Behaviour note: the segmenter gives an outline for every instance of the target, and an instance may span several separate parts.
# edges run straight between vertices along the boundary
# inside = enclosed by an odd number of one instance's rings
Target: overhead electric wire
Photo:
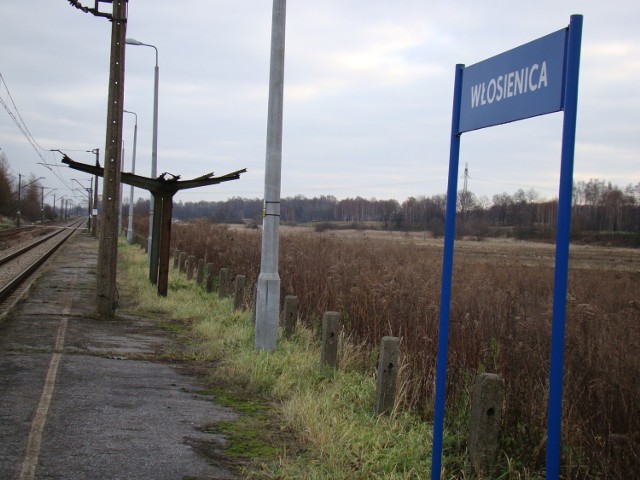
[[[43,165],[49,169],[66,188],[71,189],[70,185],[64,178],[60,170],[60,165],[56,162],[52,164],[43,156],[42,152],[53,153],[48,150],[43,148],[36,140],[31,133],[18,109],[5,80],[0,72],[0,102],[20,131],[35,151],[41,160]],[[6,91],[6,96],[10,102],[9,106],[1,94]],[[57,172],[50,167],[56,167]]]
[[[13,107],[13,112],[4,100],[0,94],[0,102],[19,129],[43,161],[45,161],[39,150],[45,150],[40,146],[32,135],[25,123],[11,95],[10,91],[2,74],[0,72],[0,83],[3,85],[7,95]]]

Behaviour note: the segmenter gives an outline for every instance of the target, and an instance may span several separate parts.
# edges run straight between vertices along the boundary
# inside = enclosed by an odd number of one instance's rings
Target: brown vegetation
[[[455,258],[447,394],[449,407],[448,430],[455,436],[461,411],[467,408],[472,380],[479,372],[499,373],[506,381],[503,451],[522,469],[538,471],[544,468],[553,282],[552,252],[548,246],[482,246],[469,248],[470,242],[460,242]],[[434,242],[421,244],[416,238],[399,242],[360,233],[351,238],[309,232],[300,234],[290,233],[281,235],[280,264],[282,295],[298,295],[301,318],[315,326],[325,310],[341,311],[346,330],[369,345],[373,353],[383,335],[401,336],[405,367],[402,391],[404,407],[418,409],[428,418],[432,409],[439,316],[442,247]],[[639,252],[630,250],[618,255],[626,263],[610,262],[590,248],[584,260],[574,256],[571,265],[567,312],[563,415],[563,478],[634,478],[640,476],[640,356],[640,289]],[[260,235],[256,230],[228,228],[203,222],[174,225],[173,247],[214,263],[216,269],[227,267],[256,283],[260,267]],[[589,262],[589,258],[599,259],[597,266]]]

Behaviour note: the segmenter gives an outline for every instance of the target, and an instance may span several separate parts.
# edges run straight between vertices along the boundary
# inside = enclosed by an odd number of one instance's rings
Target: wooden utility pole
[[[120,196],[120,180],[122,145],[125,52],[127,0],[112,0],[112,29],[110,70],[106,138],[104,166],[103,197],[102,220],[101,218],[97,272],[97,306],[98,314],[102,317],[109,318],[113,317],[116,304],[116,275],[118,231],[118,203]]]

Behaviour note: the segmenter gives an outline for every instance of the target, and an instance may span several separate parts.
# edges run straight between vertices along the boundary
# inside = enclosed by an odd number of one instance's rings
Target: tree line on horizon
[[[446,194],[429,196],[408,197],[405,201],[369,199],[358,197],[339,200],[330,195],[308,198],[302,195],[281,199],[281,223],[290,225],[313,224],[317,229],[346,227],[353,228],[376,228],[399,231],[429,231],[435,237],[443,236],[446,210]],[[460,191],[457,200],[457,234],[481,237],[496,235],[511,235],[517,238],[555,238],[558,201],[542,199],[536,191],[519,189],[512,194],[504,192],[493,196],[490,200],[485,197],[479,198],[470,191]],[[621,188],[604,180],[592,179],[587,182],[582,181],[574,183],[572,222],[572,234],[577,237],[587,232],[623,236],[640,235],[640,182]],[[261,225],[262,199],[234,197],[224,201],[175,202],[173,213],[174,219],[185,221],[204,217],[216,223],[245,223],[255,226]]]
[[[412,197],[400,202],[394,199],[382,200],[361,197],[338,199],[330,194],[310,198],[300,195],[281,199],[281,222],[288,225],[313,224],[317,229],[338,228],[373,228],[407,232],[428,231],[435,237],[443,236],[446,210],[446,194]],[[505,192],[493,195],[491,199],[476,196],[472,191],[459,191],[457,202],[457,235],[482,237],[506,235],[522,239],[555,239],[558,199],[544,199],[534,190],[519,189],[511,194]],[[630,184],[623,188],[601,179],[575,182],[573,192],[572,235],[574,239],[596,234],[609,240],[613,237],[626,238],[629,245],[640,246],[640,183]],[[173,219],[183,221],[203,218],[216,223],[242,223],[256,227],[262,224],[263,199],[234,197],[223,201],[174,202]],[[4,159],[0,157],[0,215],[13,219],[19,209],[24,220],[38,221],[44,212],[44,219],[54,219],[56,215],[50,199],[44,198],[42,188],[33,175],[25,178],[18,203],[18,181],[12,177]],[[139,198],[134,205],[134,217],[149,215],[149,200]],[[81,216],[86,209],[81,204],[73,206]]]
[[[22,177],[22,183],[18,186],[18,178],[10,174],[8,164],[5,158],[0,157],[0,215],[14,221],[18,211],[24,221],[37,222],[43,219],[51,221],[60,216],[62,203],[57,195],[42,185],[34,174]],[[77,216],[86,213],[86,200],[84,208],[81,204],[82,200],[74,201],[74,206],[68,205],[66,214]],[[57,205],[52,201],[57,197]]]

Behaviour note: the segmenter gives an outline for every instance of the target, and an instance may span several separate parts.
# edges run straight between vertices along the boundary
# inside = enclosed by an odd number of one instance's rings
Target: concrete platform
[[[177,348],[168,334],[146,319],[132,318],[104,321],[95,319],[95,278],[98,242],[85,234],[78,234],[51,261],[26,297],[6,319],[0,330],[0,479],[63,479],[67,480],[110,479],[180,480],[185,479],[232,479],[232,473],[197,451],[222,449],[225,438],[202,432],[207,425],[237,417],[234,412],[214,404],[208,398],[197,393],[202,387],[195,378],[185,374],[179,367],[156,360],[157,355]]]

